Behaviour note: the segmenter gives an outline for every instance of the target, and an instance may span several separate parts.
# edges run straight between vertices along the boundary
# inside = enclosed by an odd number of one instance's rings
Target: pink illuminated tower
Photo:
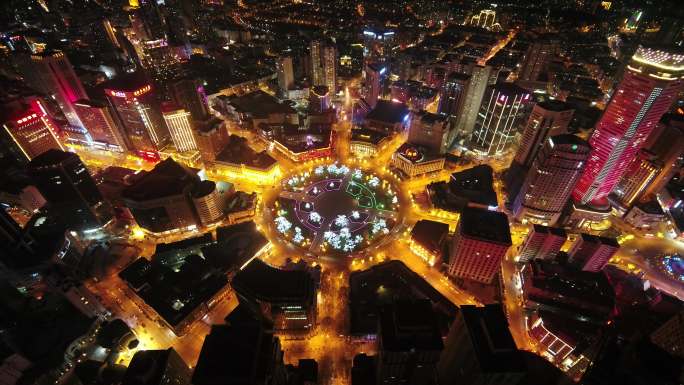
[[[652,48],[640,46],[625,69],[624,77],[618,86],[596,127],[589,141],[592,150],[586,167],[572,195],[574,200],[582,204],[599,205],[605,204],[607,196],[618,182],[629,164],[634,158],[645,140],[658,123],[661,117],[670,107],[684,86],[684,52],[675,52],[662,48]]]

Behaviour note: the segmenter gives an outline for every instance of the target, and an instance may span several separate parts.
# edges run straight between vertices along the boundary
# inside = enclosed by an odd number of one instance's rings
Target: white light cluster
[[[315,212],[311,212],[309,215],[309,220],[314,223],[320,223],[322,219],[321,215],[319,213]]]
[[[300,244],[304,241],[304,237],[303,237],[301,228],[299,227],[295,227],[294,229],[294,233],[295,233],[292,239],[294,243]]]
[[[375,234],[379,233],[388,234],[389,232],[386,221],[385,219],[379,219],[372,224],[371,233],[375,235]]]
[[[292,226],[292,224],[288,219],[283,216],[279,216],[275,218],[276,227],[279,233],[286,233]]]
[[[373,187],[377,187],[380,183],[380,179],[378,177],[374,176],[368,181],[369,186]]]
[[[363,173],[359,169],[355,169],[352,175],[354,179],[361,179],[363,177]]]
[[[331,164],[327,166],[327,170],[329,174],[338,175],[342,175],[346,174],[350,171],[348,167],[344,165],[340,166],[336,164]]]
[[[348,228],[344,226],[339,232],[327,231],[324,234],[324,238],[334,249],[339,250],[346,252],[351,252],[363,241],[363,237],[360,235],[353,236]]]
[[[340,227],[344,227],[348,226],[349,222],[348,218],[344,215],[339,215],[335,218],[334,222],[336,226]]]
[[[360,213],[357,211],[352,211],[351,216],[352,218],[357,220],[358,219],[360,218]]]

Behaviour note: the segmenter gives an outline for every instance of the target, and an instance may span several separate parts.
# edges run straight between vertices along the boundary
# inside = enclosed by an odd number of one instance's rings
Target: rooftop
[[[512,243],[508,218],[506,214],[500,212],[467,207],[463,210],[459,225],[459,232],[463,235],[489,242],[492,242],[507,245],[511,245]]]
[[[379,144],[383,139],[387,138],[387,135],[374,130],[372,130],[365,128],[354,128],[351,132],[351,141],[359,141],[371,143],[375,145]]]
[[[141,350],[136,352],[129,365],[123,378],[122,385],[162,385],[169,381],[165,378],[168,365],[174,366],[174,362],[168,363],[173,359],[170,355],[177,354],[172,348],[164,350]],[[186,372],[190,374],[189,367]],[[175,358],[180,359],[180,357]]]
[[[56,149],[49,149],[31,160],[29,167],[42,167],[55,165],[63,162],[67,160],[77,158],[80,162],[80,158],[75,153],[63,151]]]
[[[199,170],[187,167],[176,162],[172,158],[168,158],[158,163],[151,171],[144,174],[140,177],[130,186],[125,189],[122,194],[126,198],[137,201],[143,201],[157,199],[182,194],[189,185],[193,185],[199,182],[199,178],[197,174]]]
[[[461,305],[460,311],[464,321],[463,325],[467,328],[477,359],[482,371],[486,373],[507,372],[526,372],[525,362],[516,345],[509,330],[508,321],[500,304],[478,307],[471,305]]]
[[[409,109],[405,104],[401,103],[384,100],[378,100],[376,105],[366,116],[366,120],[373,120],[392,124],[403,123],[409,114]]]
[[[414,240],[422,246],[429,250],[441,250],[444,244],[445,239],[449,231],[449,225],[445,223],[437,222],[429,220],[419,220],[412,229],[411,235]]]
[[[399,352],[434,350],[432,351],[441,351],[444,346],[436,315],[429,300],[419,300],[415,301],[397,301],[380,308],[380,333],[379,338],[383,350]]]
[[[202,248],[202,252],[207,261],[215,268],[224,271],[233,270],[237,270],[250,260],[259,250],[267,244],[267,240],[256,228],[255,223],[251,221],[224,227],[217,228],[217,243],[206,246]]]
[[[229,97],[229,101],[238,113],[261,114],[277,113],[292,114],[298,113],[292,107],[285,103],[281,103],[277,98],[261,90],[260,90],[243,95],[235,95]]]
[[[378,317],[380,307],[398,300],[416,301],[423,299],[429,299],[436,309],[439,326],[445,334],[458,308],[419,275],[410,269],[402,261],[394,260],[376,265],[366,270],[350,273],[349,281],[350,331],[352,335],[365,335],[377,333]]]
[[[284,270],[273,267],[258,259],[254,259],[236,274],[231,284],[236,291],[245,295],[264,301],[277,303],[284,302],[294,302],[311,300],[315,292],[315,284],[312,277],[306,271],[298,270]]]
[[[487,165],[479,165],[453,174],[448,182],[440,182],[432,184],[429,187],[432,202],[436,207],[452,211],[461,211],[467,206],[472,203],[488,207],[498,207],[498,202],[497,195],[493,187],[493,169]]]
[[[242,164],[260,169],[267,169],[276,164],[276,160],[269,155],[264,151],[257,153],[249,146],[246,139],[235,135],[231,135],[227,144],[223,150],[216,156],[216,161],[237,164]]]
[[[209,334],[205,337],[192,378],[192,385],[228,385],[261,384],[272,375],[271,371],[275,364],[277,357],[274,347],[278,339],[263,329],[258,322],[241,324],[237,327],[226,325],[213,325]]]

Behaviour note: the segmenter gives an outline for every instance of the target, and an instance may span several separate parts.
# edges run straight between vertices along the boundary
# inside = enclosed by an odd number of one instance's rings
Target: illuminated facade
[[[55,134],[56,128],[54,124],[49,117],[41,110],[31,108],[23,111],[10,120],[4,122],[3,126],[6,131],[25,157],[30,160],[50,149],[64,150],[62,145]],[[36,103],[41,103],[37,100]]]
[[[642,148],[637,154],[637,156],[630,164],[626,172],[612,192],[611,197],[614,196],[618,204],[626,208],[630,207],[638,199],[642,196],[642,194],[648,187],[662,167],[655,154]]]
[[[520,221],[548,225],[555,224],[567,202],[573,189],[585,166],[590,152],[587,142],[573,135],[566,134],[551,137],[547,140],[534,161],[513,204],[513,213]]]
[[[90,144],[98,148],[120,152],[128,150],[128,146],[127,139],[124,134],[109,105],[98,101],[81,99],[74,103],[74,108],[83,123],[87,128],[92,140]]]
[[[139,153],[156,153],[169,141],[169,135],[163,120],[155,97],[150,84],[139,84],[133,87],[126,86],[133,83],[121,83],[116,89],[111,86],[105,86],[105,93],[123,125],[133,150]]]
[[[545,74],[548,68],[549,63],[556,55],[559,50],[559,42],[556,40],[546,39],[542,38],[542,39],[531,44],[525,54],[524,60],[521,66],[518,78],[524,81],[536,81],[540,80],[540,76]]]
[[[525,106],[530,100],[530,94],[524,89],[511,83],[501,83],[490,87],[483,98],[470,140],[470,144],[475,151],[484,155],[495,155],[501,153],[511,141],[516,132],[517,126],[524,112]]]
[[[202,158],[206,162],[212,162],[216,159],[216,155],[221,152],[228,142],[228,131],[225,122],[215,118],[208,121],[199,123],[198,129],[194,132],[197,146]]]
[[[458,278],[489,284],[501,269],[501,261],[512,244],[508,219],[506,215],[500,212],[471,208],[467,208],[463,211],[453,242],[448,271],[449,275]]]
[[[409,177],[440,171],[444,169],[445,157],[431,153],[424,148],[408,144],[403,144],[392,156],[391,161],[391,165]]]
[[[191,113],[184,109],[170,108],[162,112],[162,115],[171,135],[171,138],[177,150],[181,152],[194,150],[198,150],[193,131],[193,125]]]
[[[370,64],[366,66],[365,73],[366,95],[365,100],[368,105],[372,108],[376,107],[377,101],[381,94],[381,83],[382,85],[381,77],[386,73],[386,68],[375,64]]]
[[[468,138],[472,132],[478,117],[479,108],[487,88],[492,71],[492,67],[488,66],[473,66],[468,87],[465,94],[461,114],[457,115],[456,132]]]
[[[174,103],[190,112],[194,121],[206,119],[209,113],[207,98],[202,84],[199,80],[187,78],[173,82],[170,87],[171,96]]]
[[[312,77],[313,85],[326,85],[332,94],[336,94],[337,70],[337,59],[338,53],[335,46],[320,40],[315,40],[311,42],[310,49],[312,72]]]
[[[595,272],[601,271],[611,258],[618,250],[620,246],[615,238],[601,237],[583,233],[572,246],[568,252],[569,262],[578,266],[584,271]]]
[[[589,142],[592,150],[588,164],[572,195],[573,199],[584,204],[601,204],[616,185],[641,146],[652,131],[662,116],[672,104],[684,85],[684,54],[649,48],[640,46],[627,67],[623,78],[614,93],[611,100],[597,124]]]
[[[278,85],[281,91],[285,93],[294,86],[294,77],[293,64],[292,57],[286,56],[279,58],[276,62],[276,68],[278,80]]]
[[[523,131],[521,142],[515,157],[515,162],[526,167],[530,166],[548,137],[567,133],[569,125],[573,117],[574,111],[570,106],[563,102],[557,101],[547,101],[535,104]]]
[[[453,73],[449,74],[440,91],[440,96],[438,110],[439,113],[449,116],[457,116],[462,112],[468,87],[470,83],[470,75],[455,72]]]
[[[73,107],[73,103],[80,99],[86,99],[88,96],[83,87],[80,80],[76,75],[70,62],[63,52],[59,51],[50,51],[30,56],[30,62],[26,63],[25,70],[25,76],[27,81],[33,88],[53,97],[64,114],[69,124],[79,129],[84,129],[83,125]]]
[[[554,259],[558,253],[568,237],[564,229],[544,226],[535,224],[528,234],[519,252],[519,262],[526,262],[532,259]]]
[[[434,114],[424,111],[415,112],[409,130],[407,142],[413,144],[425,147],[437,154],[443,154],[447,151],[450,128],[449,120],[443,115]]]
[[[647,188],[643,195],[645,197],[653,197],[666,186],[666,185],[684,164],[684,115],[676,114],[666,114],[652,133],[647,140],[644,147],[658,156],[658,160],[662,163],[662,168]]]

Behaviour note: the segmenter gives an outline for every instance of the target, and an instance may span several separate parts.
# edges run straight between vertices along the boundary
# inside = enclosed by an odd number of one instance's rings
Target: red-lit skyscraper
[[[84,129],[83,125],[73,108],[73,104],[76,100],[87,98],[87,95],[68,58],[60,51],[47,51],[42,53],[31,55],[30,60],[23,63],[21,69],[27,81],[31,87],[53,97],[61,109],[70,125],[78,129]]]
[[[29,105],[10,114],[4,119],[3,126],[5,130],[16,146],[25,157],[30,160],[50,149],[55,149],[64,150],[56,135],[57,128],[45,111],[42,107],[39,100],[35,99]]]
[[[466,208],[462,213],[458,228],[455,235],[449,263],[448,273],[454,277],[490,284],[501,267],[501,261],[512,244],[509,223],[506,214],[499,212],[473,208]]]
[[[152,90],[150,83],[140,76],[134,75],[113,80],[103,86],[105,94],[116,112],[123,126],[127,136],[134,150],[144,157],[155,157],[155,154],[169,142],[169,133],[161,116],[159,104]]]
[[[675,52],[640,46],[625,71],[624,76],[597,125],[589,143],[592,148],[588,163],[572,195],[574,200],[584,204],[604,204],[607,196],[615,186],[645,140],[654,128],[662,116],[669,108],[684,85],[684,52]]]
[[[582,172],[590,152],[590,148],[585,140],[570,134],[563,134],[548,138],[532,163],[531,167],[513,204],[513,212],[519,220],[546,225],[551,225],[555,224],[568,200],[575,184]]]
[[[105,149],[120,152],[126,151],[128,148],[127,140],[117,120],[114,116],[111,108],[107,103],[91,100],[79,100],[74,103],[74,108],[83,123],[87,128],[92,140],[92,145]]]

